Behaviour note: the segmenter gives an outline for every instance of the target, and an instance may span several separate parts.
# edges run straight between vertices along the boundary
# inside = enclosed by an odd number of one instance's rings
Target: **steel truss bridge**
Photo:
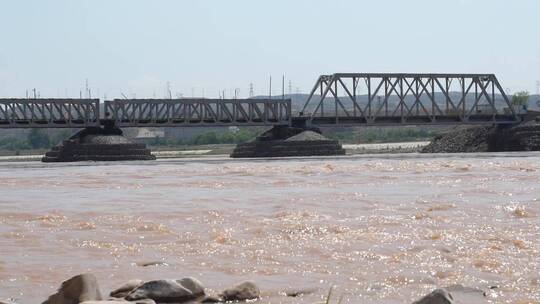
[[[315,125],[333,124],[346,125],[372,125],[401,124],[406,125],[435,124],[512,124],[521,120],[494,74],[446,74],[342,73],[320,76],[303,108],[301,113],[311,112],[308,116],[308,121]]]
[[[0,99],[0,128],[76,128],[95,127],[106,124],[113,124],[119,127],[167,127],[212,126],[307,125],[321,126],[328,125],[358,126],[365,125],[476,124],[515,124],[522,120],[505,93],[495,75],[491,74],[409,74],[342,73],[320,76],[301,111],[293,113],[291,99],[115,99],[101,103],[99,99]]]

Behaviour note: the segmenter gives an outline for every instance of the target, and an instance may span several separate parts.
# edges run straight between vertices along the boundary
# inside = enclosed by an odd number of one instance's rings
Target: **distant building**
[[[165,137],[165,132],[163,129],[157,128],[135,128],[137,129],[126,130],[128,134],[125,134],[128,136],[135,139],[146,139],[157,138],[161,138]]]

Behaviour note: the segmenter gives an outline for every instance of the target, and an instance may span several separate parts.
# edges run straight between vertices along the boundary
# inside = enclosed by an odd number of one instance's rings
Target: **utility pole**
[[[540,80],[537,80],[536,83],[536,95],[540,95]]]
[[[285,75],[283,75],[282,78],[282,100],[286,99],[285,98]]]
[[[272,76],[270,76],[269,81],[269,99],[272,99]]]

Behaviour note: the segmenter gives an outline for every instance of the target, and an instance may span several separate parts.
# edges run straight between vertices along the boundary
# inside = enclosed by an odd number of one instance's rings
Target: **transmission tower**
[[[166,84],[166,98],[171,99],[172,99],[172,96],[171,85],[169,81],[167,81]]]
[[[89,85],[88,78],[86,78],[85,81],[85,90],[86,98],[91,98],[91,91]]]
[[[253,83],[250,83],[249,88],[249,96],[250,98],[254,97],[254,87]]]
[[[288,85],[288,94],[291,95],[292,95],[292,82],[293,81],[289,80]]]

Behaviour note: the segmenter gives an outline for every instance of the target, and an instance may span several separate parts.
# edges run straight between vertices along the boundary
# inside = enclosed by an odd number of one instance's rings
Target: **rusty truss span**
[[[512,124],[521,120],[494,74],[407,74],[385,73],[339,73],[320,76],[313,89],[300,114],[312,125],[381,125],[404,124],[414,125],[419,124]]]

